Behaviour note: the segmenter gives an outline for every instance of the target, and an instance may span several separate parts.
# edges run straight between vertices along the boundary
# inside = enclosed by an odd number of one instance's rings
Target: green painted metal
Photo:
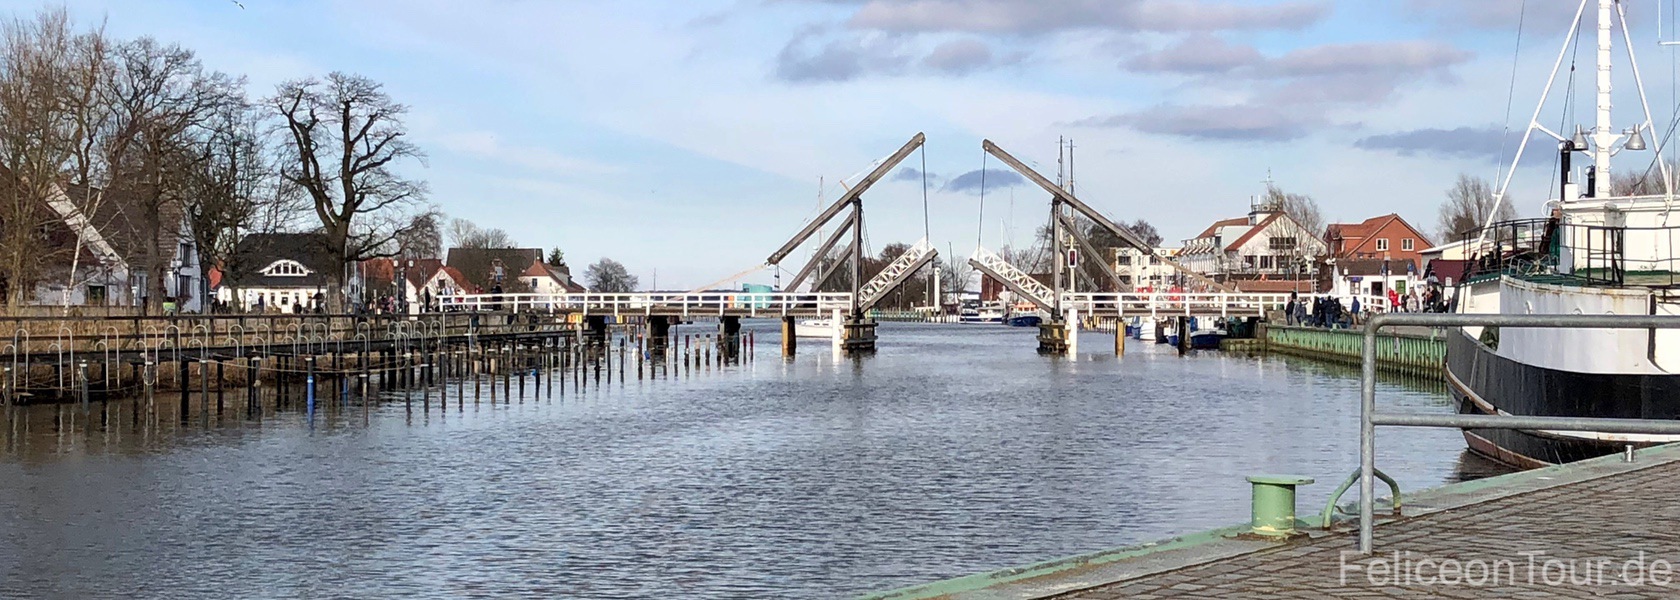
[[[1282,475],[1257,475],[1246,478],[1252,484],[1252,510],[1251,527],[1253,533],[1269,536],[1286,536],[1295,532],[1296,487],[1313,483],[1314,479],[1302,476]]]
[[[1363,330],[1354,330],[1268,325],[1263,330],[1267,350],[1309,357],[1356,364],[1361,360],[1363,348]],[[1377,360],[1379,369],[1410,375],[1441,378],[1446,351],[1446,340],[1440,335],[1420,335],[1400,333],[1379,334]]]
[[[1359,471],[1355,469],[1338,487],[1331,495],[1324,509],[1321,513],[1322,528],[1327,530],[1331,528],[1334,516],[1339,508],[1337,502],[1354,483],[1358,481]],[[1391,492],[1392,515],[1398,517],[1402,515],[1402,494],[1396,481],[1378,469],[1372,470],[1376,477],[1387,484]]]

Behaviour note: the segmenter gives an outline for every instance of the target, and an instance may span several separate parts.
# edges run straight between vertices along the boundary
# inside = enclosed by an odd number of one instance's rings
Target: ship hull
[[[1457,329],[1448,337],[1447,382],[1460,413],[1534,416],[1663,419],[1680,418],[1680,375],[1585,373],[1539,367],[1503,357]],[[1564,463],[1621,452],[1628,445],[1639,447],[1661,442],[1655,436],[1632,436],[1586,432],[1561,432],[1500,429],[1466,429],[1463,434],[1470,449],[1503,463],[1528,468]]]

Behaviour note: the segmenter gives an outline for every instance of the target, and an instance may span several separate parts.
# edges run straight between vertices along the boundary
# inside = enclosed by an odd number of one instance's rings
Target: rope
[[[1519,10],[1519,20],[1513,57],[1510,82],[1508,86],[1508,95],[1499,157],[1496,166],[1496,176],[1493,182],[1498,183],[1503,179],[1504,156],[1509,137],[1511,113],[1514,101],[1514,93],[1520,55],[1520,51],[1526,11],[1526,0],[1523,0]],[[1525,125],[1525,130],[1529,129]]]
[[[982,156],[981,183],[979,203],[979,221],[977,227],[977,239],[976,244],[977,248],[983,246],[984,212],[984,207],[986,187],[986,178],[987,154],[983,149]]]
[[[925,151],[925,144],[919,148],[921,159],[921,171],[923,204],[924,206],[924,238],[930,238],[930,224],[928,194],[927,173]]]

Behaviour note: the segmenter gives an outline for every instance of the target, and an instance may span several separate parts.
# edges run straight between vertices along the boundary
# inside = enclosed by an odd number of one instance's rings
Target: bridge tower
[[[847,214],[830,236],[818,246],[812,260],[797,272],[783,289],[793,290],[820,271],[825,260],[842,239],[848,239],[848,245],[840,253],[849,263],[851,294],[849,311],[845,315],[833,314],[832,325],[836,333],[836,347],[850,353],[874,351],[876,339],[876,323],[866,317],[869,310],[936,256],[934,249],[924,239],[868,282],[862,281],[862,266],[865,258],[862,237],[864,218],[862,194],[924,143],[924,133],[918,133],[862,178],[766,260],[767,265],[778,265],[796,249],[842,214]],[[819,275],[811,281],[813,292],[841,270],[835,268]],[[784,316],[782,332],[785,341],[794,337],[794,318]],[[791,356],[797,345],[783,341],[784,353]]]
[[[969,262],[976,269],[1002,282],[1013,291],[1032,302],[1051,316],[1050,321],[1040,324],[1039,351],[1046,354],[1076,354],[1078,332],[1081,316],[1076,309],[1064,306],[1077,272],[1069,268],[1070,248],[1076,248],[1098,264],[1102,272],[1119,287],[1119,276],[1110,268],[1076,224],[1075,215],[1083,216],[1114,235],[1123,242],[1176,269],[1201,287],[1229,292],[1230,288],[1190,270],[1157,252],[1155,248],[1127,228],[1114,222],[1075,196],[1072,191],[1050,181],[989,140],[984,140],[982,146],[984,150],[1051,194],[1052,285],[1046,286],[989,251],[979,248]],[[1124,326],[1117,323],[1115,336],[1124,337]],[[1115,345],[1117,352],[1123,348],[1123,340],[1117,339]]]

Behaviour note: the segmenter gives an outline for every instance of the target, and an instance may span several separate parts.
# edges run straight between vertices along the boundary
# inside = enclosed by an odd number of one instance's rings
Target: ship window
[[[1378,238],[1376,241],[1376,251],[1387,251],[1389,247],[1388,239],[1384,238]]]
[[[1403,251],[1410,251],[1414,250],[1414,240],[1411,238],[1406,238],[1402,240],[1401,247]]]

